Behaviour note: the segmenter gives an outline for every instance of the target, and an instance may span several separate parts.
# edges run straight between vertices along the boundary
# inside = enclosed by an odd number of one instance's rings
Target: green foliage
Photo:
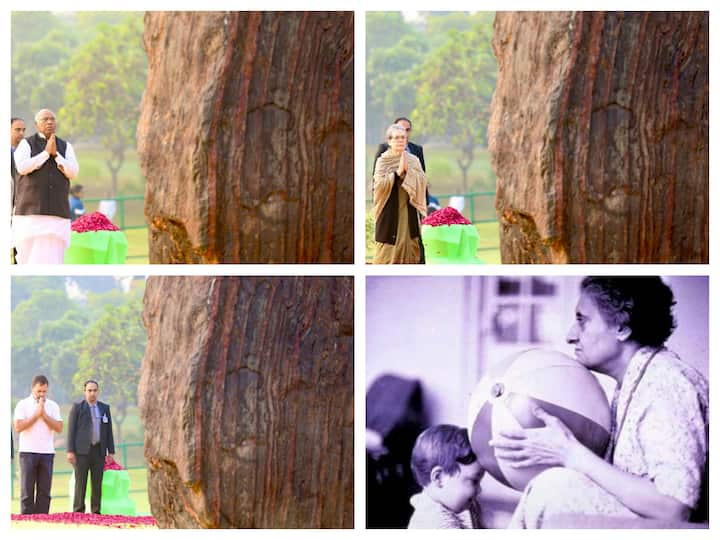
[[[369,59],[370,54],[377,49],[383,49],[392,47],[401,38],[410,34],[416,33],[417,29],[412,25],[407,23],[400,12],[366,12],[366,55]]]
[[[396,111],[410,111],[414,107],[415,87],[415,81],[418,75],[418,68],[422,63],[426,51],[424,42],[418,37],[412,34],[400,37],[393,47],[375,49],[368,59],[368,72],[372,71],[375,75],[372,79],[368,77],[368,87],[369,105],[380,111],[383,118],[387,119],[378,134],[382,135],[392,119],[403,114]]]
[[[78,368],[72,380],[74,387],[80,388],[85,380],[94,379],[100,383],[103,399],[113,406],[117,440],[122,441],[122,425],[127,415],[128,407],[137,403],[137,388],[139,381],[140,366],[146,343],[146,335],[142,320],[142,299],[133,294],[129,301],[119,306],[105,305],[103,314],[87,330],[79,346]]]
[[[111,196],[117,195],[117,173],[124,160],[125,148],[134,145],[140,103],[144,86],[147,62],[142,46],[143,25],[141,19],[135,14],[124,19],[122,23],[112,26],[101,24],[94,38],[76,50],[63,77],[65,82],[65,103],[58,113],[58,119],[69,135],[80,134],[98,141],[107,151],[107,164],[112,176]]]
[[[451,31],[442,46],[436,49],[429,55],[419,71],[417,82],[417,105],[412,114],[415,121],[426,133],[449,139],[458,152],[458,164],[463,173],[463,191],[468,192],[467,171],[473,161],[476,148],[486,144],[486,131],[490,113],[490,106],[497,75],[497,66],[491,49],[492,29],[488,24],[480,24],[473,29],[461,32]]]
[[[64,288],[65,278],[61,276],[35,276],[31,278],[17,277],[12,280],[11,289],[11,309],[14,310],[19,303],[30,298],[34,292],[47,289],[52,290],[61,290]]]
[[[63,277],[59,287],[47,289],[47,278],[13,277],[13,287],[28,297],[18,301],[12,313],[11,362],[12,395],[15,400],[28,394],[31,377],[41,372],[50,379],[50,396],[61,404],[81,398],[81,383],[88,378],[96,378],[101,381],[103,396],[109,400],[117,396],[117,403],[112,403],[114,411],[119,408],[121,424],[124,417],[123,411],[136,403],[137,380],[146,338],[141,316],[144,280],[135,280],[128,294],[123,294],[117,285],[102,292],[90,293],[71,298],[67,294]],[[110,284],[101,277],[83,277],[76,280],[101,291]],[[112,369],[107,369],[108,357]]]
[[[371,12],[367,14],[366,141],[370,146],[381,141],[387,124],[396,116],[409,116],[413,122],[412,140],[452,145],[456,152],[456,165],[460,172],[461,184],[452,187],[451,192],[467,192],[476,181],[468,178],[481,147],[486,145],[486,133],[491,101],[497,75],[497,66],[491,46],[494,12],[420,12],[419,20],[407,22],[400,12]],[[432,152],[425,152],[431,181],[436,182],[451,171],[446,167],[436,171],[431,167]]]
[[[118,172],[124,161],[127,148],[135,146],[135,133],[147,68],[147,62],[142,43],[143,14],[131,12],[13,12],[12,17],[11,36],[12,46],[11,111],[13,116],[20,116],[26,120],[28,135],[34,132],[33,115],[42,108],[50,108],[58,114],[58,135],[73,142],[76,148],[83,141],[90,141],[104,150],[103,169],[108,168],[111,187],[102,196],[115,196],[118,192]],[[84,170],[84,157],[80,153],[81,173],[97,182],[99,168]],[[133,193],[143,190],[144,182],[140,181],[141,188]]]
[[[76,45],[73,35],[62,29],[53,29],[34,41],[18,43],[13,49],[12,64],[13,77],[11,86],[13,110],[12,115],[25,119],[28,135],[34,132],[34,114],[43,107],[57,111],[62,105],[64,96],[64,86],[61,79],[65,63]]]

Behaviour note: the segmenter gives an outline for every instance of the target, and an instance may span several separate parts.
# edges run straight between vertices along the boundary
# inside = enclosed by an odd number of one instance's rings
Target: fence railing
[[[476,192],[433,195],[439,200],[442,207],[447,207],[452,197],[463,197],[465,204],[462,214],[474,224],[491,223],[498,221],[494,205],[496,191],[480,191]],[[499,249],[499,241],[497,246],[492,246],[480,247],[477,251],[495,251]],[[366,209],[372,208],[372,199],[366,199]]]
[[[126,223],[128,214],[127,209],[127,204],[133,201],[144,201],[144,195],[130,195],[128,196],[124,196],[101,198],[90,198],[84,199],[84,204],[87,206],[96,203],[100,203],[104,201],[115,201],[117,204],[117,226],[124,230],[146,228],[147,226],[144,220],[144,213],[141,204],[139,215],[143,217],[141,223],[131,224]]]

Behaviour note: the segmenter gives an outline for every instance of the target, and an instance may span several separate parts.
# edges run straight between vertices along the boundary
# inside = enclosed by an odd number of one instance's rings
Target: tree
[[[414,66],[422,62],[423,55],[426,51],[424,40],[417,26],[407,23],[400,12],[368,12],[366,20],[366,104],[366,142],[373,143],[381,139],[388,122],[397,116],[409,114],[415,103],[415,89],[410,75]]]
[[[468,192],[468,170],[473,162],[476,147],[486,144],[486,133],[490,112],[490,106],[497,76],[497,67],[491,47],[492,25],[487,21],[470,31],[460,32],[451,31],[443,45],[431,53],[424,64],[417,71],[417,103],[413,116],[414,122],[424,133],[449,138],[458,153],[457,162],[462,172],[463,192]]]
[[[65,277],[61,276],[34,276],[30,277],[22,276],[16,276],[12,278],[11,287],[11,310],[14,310],[22,302],[32,297],[35,292],[42,290],[59,290],[61,291],[65,289]]]
[[[149,224],[149,258],[151,263],[284,263],[353,262],[353,153],[354,25],[352,12],[264,12],[150,12],[145,18],[145,37],[150,67],[137,134],[139,160],[146,179],[145,215]]]
[[[27,124],[28,135],[33,132],[34,114],[43,107],[56,111],[62,106],[64,98],[64,85],[61,79],[65,64],[76,45],[73,33],[64,28],[54,28],[35,40],[19,42],[13,49],[12,64],[12,115],[24,118]]]
[[[63,385],[59,383],[53,362],[60,356],[56,353],[64,348],[55,348],[60,340],[71,340],[77,338],[77,326],[72,324],[73,317],[67,315],[78,307],[73,301],[67,298],[64,288],[59,289],[41,289],[34,291],[30,297],[18,303],[12,313],[11,336],[11,368],[12,396],[26,395],[32,376],[41,373],[47,375],[51,380],[51,395],[63,396]],[[29,281],[35,278],[15,278],[15,280]],[[68,327],[73,326],[75,330]]]
[[[104,312],[87,331],[79,346],[78,368],[72,379],[74,388],[80,388],[85,380],[93,379],[99,382],[103,400],[111,404],[116,427],[116,440],[123,441],[122,428],[129,407],[137,404],[137,387],[139,380],[140,368],[146,341],[146,335],[142,320],[142,299],[134,295],[126,305],[119,307],[107,306]]]
[[[76,50],[64,73],[65,89],[64,104],[58,113],[58,121],[69,136],[88,137],[98,140],[107,153],[106,163],[111,175],[111,196],[117,196],[118,171],[124,162],[126,149],[134,145],[137,122],[147,67],[147,63],[142,44],[143,23],[140,14],[133,14],[126,17],[122,23],[112,26],[102,23],[93,39]]]
[[[425,43],[421,38],[414,34],[410,34],[399,38],[393,46],[375,49],[369,57],[367,63],[368,107],[381,113],[374,126],[367,126],[372,132],[372,140],[377,140],[378,134],[382,140],[385,129],[395,117],[409,115],[415,106],[416,98],[416,81],[418,69],[421,65],[427,51]]]

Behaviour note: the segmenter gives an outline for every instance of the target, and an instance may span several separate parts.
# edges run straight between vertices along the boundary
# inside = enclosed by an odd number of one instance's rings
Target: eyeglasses
[[[405,140],[408,138],[404,135],[400,135],[402,136],[392,136],[391,135],[390,140]]]

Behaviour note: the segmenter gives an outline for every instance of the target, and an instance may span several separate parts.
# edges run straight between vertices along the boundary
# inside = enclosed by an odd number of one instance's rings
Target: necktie
[[[100,442],[100,422],[99,413],[97,405],[91,405],[91,412],[93,429],[91,443],[94,445]]]

